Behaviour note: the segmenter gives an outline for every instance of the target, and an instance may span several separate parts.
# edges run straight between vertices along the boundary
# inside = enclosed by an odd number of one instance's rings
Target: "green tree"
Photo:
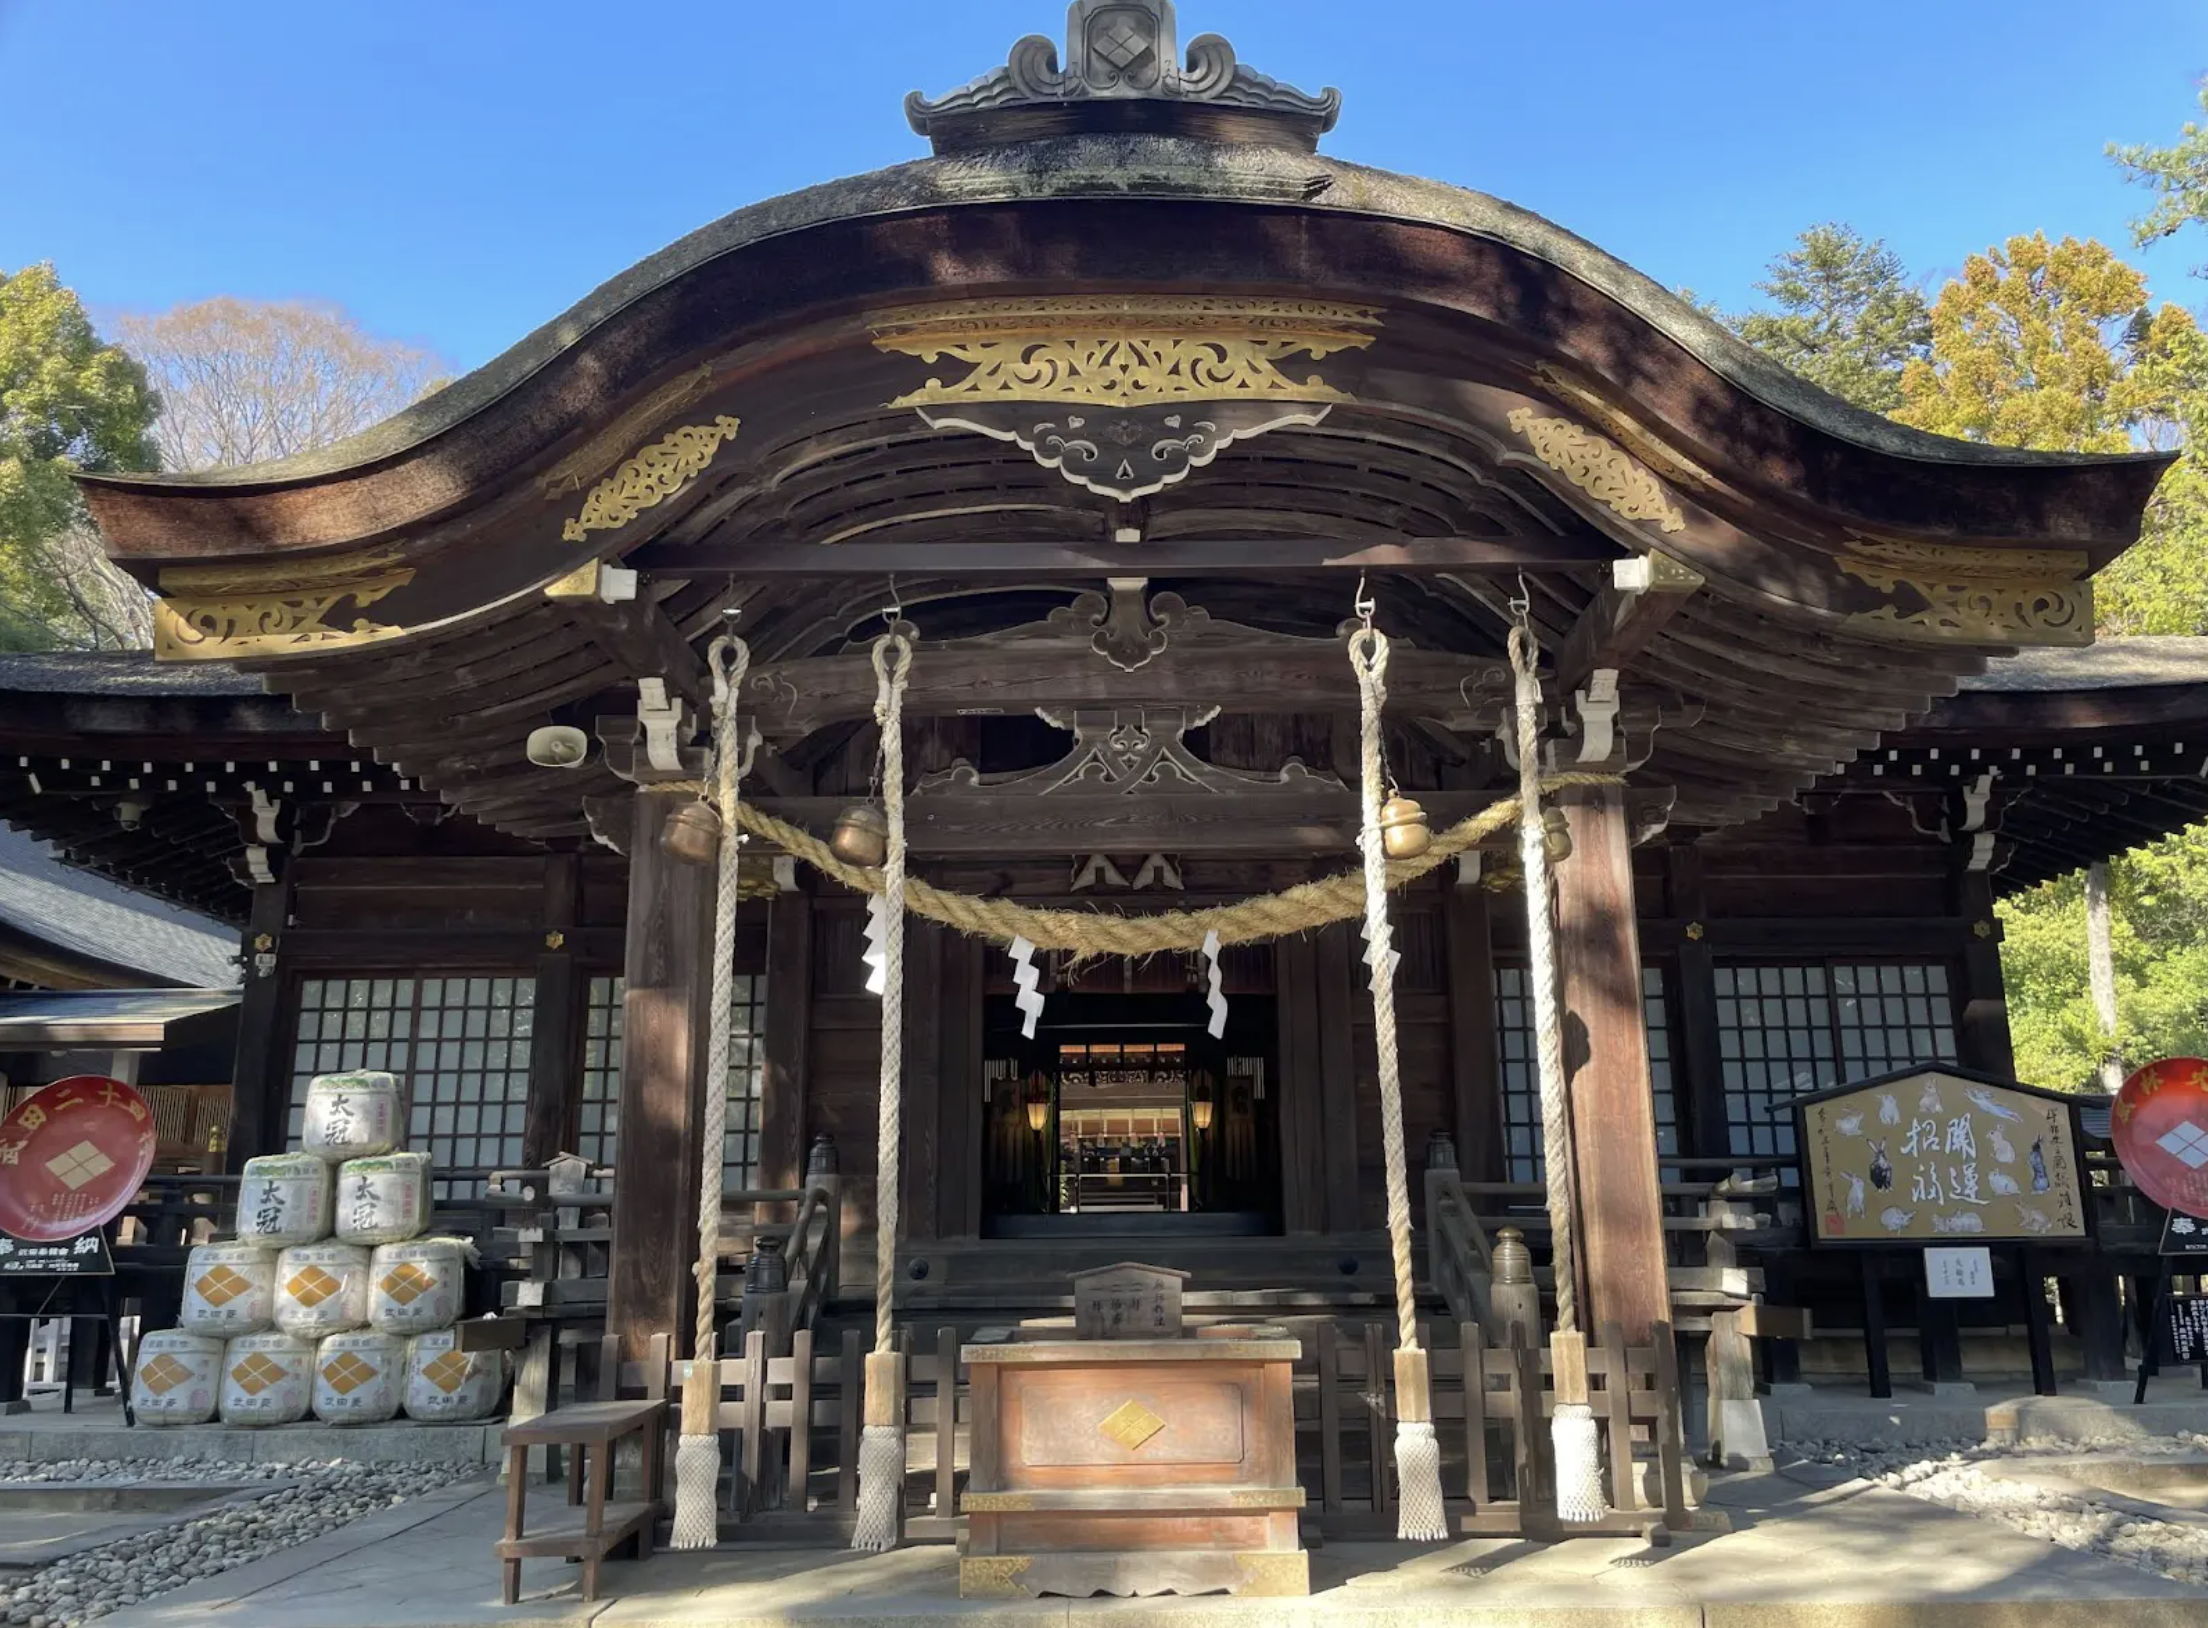
[[[2131,223],[2138,247],[2172,236],[2188,224],[2208,224],[2208,127],[2188,121],[2181,128],[2179,140],[2166,148],[2111,143],[2107,150],[2132,182],[2147,187],[2158,196],[2150,211]],[[2198,93],[2202,109],[2208,112],[2208,85]]]
[[[1765,280],[1753,285],[1772,302],[1772,308],[1727,318],[1740,336],[1819,387],[1872,412],[1891,413],[1901,405],[1901,376],[1907,363],[1924,352],[1932,335],[1924,297],[1909,283],[1899,257],[1880,240],[1867,240],[1845,223],[1824,223],[1803,231],[1794,247],[1770,262]]]
[[[94,632],[75,611],[52,553],[85,518],[70,476],[72,471],[142,470],[157,467],[157,453],[149,432],[158,406],[142,368],[118,347],[101,342],[75,293],[61,285],[50,263],[0,275],[0,648],[21,649],[94,642]]]

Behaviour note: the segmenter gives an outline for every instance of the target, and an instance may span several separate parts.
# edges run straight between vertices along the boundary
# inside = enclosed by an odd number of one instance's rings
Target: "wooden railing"
[[[759,1332],[715,1365],[717,1415],[731,1472],[722,1504],[725,1540],[841,1544],[854,1522],[866,1341],[859,1330],[848,1330],[833,1349],[823,1349],[810,1330],[797,1331],[788,1356],[772,1356]],[[1541,1531],[1549,1485],[1547,1416],[1554,1410],[1547,1351],[1518,1338],[1498,1347],[1469,1323],[1422,1328],[1434,1382],[1433,1411],[1443,1444],[1445,1489],[1453,1522],[1461,1531],[1503,1534]],[[1304,1348],[1292,1371],[1300,1479],[1307,1490],[1306,1526],[1337,1539],[1393,1536],[1395,1519],[1392,1329],[1381,1322],[1291,1319]],[[1648,1346],[1628,1346],[1613,1325],[1587,1351],[1597,1416],[1608,1443],[1612,1508],[1681,1530],[1686,1520],[1686,1477],[1672,1331],[1660,1324]],[[907,1351],[905,1531],[910,1541],[951,1541],[973,1418],[958,1328],[900,1332]],[[643,1362],[605,1365],[611,1395],[680,1398],[693,1366],[672,1358],[673,1340],[661,1335]],[[1011,1331],[987,1330],[973,1337],[996,1340]]]

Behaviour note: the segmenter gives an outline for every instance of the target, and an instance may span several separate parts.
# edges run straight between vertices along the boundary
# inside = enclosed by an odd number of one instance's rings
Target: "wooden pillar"
[[[1460,1174],[1472,1181],[1501,1181],[1505,1170],[1496,1024],[1496,999],[1491,934],[1491,895],[1474,881],[1457,881],[1453,866],[1443,893],[1442,923],[1446,956],[1450,1019],[1453,1111],[1452,1122]]]
[[[580,917],[580,857],[571,852],[548,855],[545,862],[541,949],[536,959],[528,1094],[522,1142],[522,1163],[529,1168],[544,1168],[557,1154],[574,1148],[580,1060],[580,1020],[584,1002],[573,939]]]
[[[652,1334],[672,1333],[679,1349],[687,1349],[690,1327],[687,1309],[695,1253],[704,1061],[708,1028],[716,877],[713,866],[682,863],[660,853],[659,836],[669,815],[685,798],[637,790],[631,830],[619,1125],[616,1153],[608,1331],[618,1337],[623,1360],[643,1360]]]
[[[1994,912],[1990,876],[1980,869],[1959,872],[1956,889],[1957,910],[1970,928],[1961,964],[1961,987],[1955,992],[1958,1064],[1966,1068],[2013,1079],[2014,1065],[2000,953],[2001,931]]]
[[[1282,1221],[1288,1233],[1318,1233],[1326,1231],[1323,1096],[1317,988],[1317,943],[1311,934],[1297,934],[1278,940],[1274,947],[1278,1108]]]
[[[1708,920],[1701,851],[1691,844],[1679,843],[1667,848],[1671,915],[1685,925],[1675,950],[1677,1018],[1682,1078],[1675,1080],[1676,1098],[1686,1115],[1682,1148],[1693,1157],[1723,1157],[1732,1153],[1725,1103],[1713,959],[1706,935]]]
[[[1359,1229],[1364,1207],[1359,1181],[1357,1057],[1355,1027],[1363,964],[1359,958],[1362,940],[1356,923],[1339,921],[1317,932],[1317,997],[1321,1155],[1326,1209],[1325,1230],[1338,1233]]]
[[[1618,1322],[1631,1342],[1646,1341],[1652,1323],[1669,1317],[1652,1089],[1643,1013],[1640,958],[1624,788],[1616,786],[1580,787],[1562,794],[1574,851],[1557,869],[1558,959],[1565,1024],[1564,1048],[1574,1136],[1581,1279],[1587,1287],[1586,1329]]]
[[[767,955],[767,1007],[764,1019],[760,1159],[760,1186],[770,1189],[792,1189],[801,1185],[808,1148],[806,1095],[812,1012],[814,900],[802,886],[776,894],[769,911]]]
[[[272,848],[269,862],[278,868],[275,881],[256,884],[243,937],[243,979],[232,1078],[232,1106],[225,1169],[235,1174],[249,1158],[283,1150],[287,1136],[292,1038],[296,1023],[295,980],[283,945],[293,900],[286,853]]]

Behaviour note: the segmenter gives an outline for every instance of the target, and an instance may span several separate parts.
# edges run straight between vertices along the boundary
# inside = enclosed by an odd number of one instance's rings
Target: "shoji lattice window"
[[[1498,1062],[1504,1120],[1506,1179],[1519,1182],[1544,1181],[1539,1090],[1531,989],[1524,968],[1502,967],[1495,969]],[[1672,1071],[1672,1047],[1664,977],[1661,968],[1648,965],[1642,972],[1643,1015],[1647,1033],[1658,1151],[1678,1153],[1677,1111]]]
[[[731,1035],[727,1079],[728,1105],[723,1157],[726,1186],[739,1189],[756,1183],[761,1107],[766,979],[764,975],[737,975],[732,982]],[[594,1161],[612,1165],[617,1143],[624,978],[612,976],[591,979],[587,1011],[576,1152]]]
[[[409,1105],[406,1148],[430,1153],[435,1170],[513,1166],[520,1164],[533,1020],[534,980],[526,976],[456,975],[412,977],[309,978],[301,982],[286,1145],[297,1146],[308,1083],[315,1074],[361,1069],[387,1070],[401,1077]],[[457,1184],[438,1180],[434,1196],[447,1198]]]
[[[1790,1100],[1797,1095],[1922,1062],[1951,1061],[1956,1057],[1954,1016],[1947,968],[1941,964],[1808,963],[1717,966],[1714,977],[1729,1152],[1740,1155],[1790,1157],[1795,1149]]]

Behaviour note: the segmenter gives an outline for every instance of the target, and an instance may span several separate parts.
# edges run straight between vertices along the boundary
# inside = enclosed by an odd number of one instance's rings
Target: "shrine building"
[[[843,1182],[846,1309],[872,1293],[882,996],[867,992],[868,898],[756,834],[743,852],[728,1075],[704,1078],[716,873],[662,847],[711,744],[710,640],[742,637],[743,803],[821,840],[883,797],[874,638],[908,631],[902,791],[911,876],[946,895],[1127,917],[1261,899],[1359,869],[1360,695],[1347,638],[1366,618],[1393,643],[1380,736],[1388,778],[1440,831],[1519,793],[1510,631],[1537,645],[1559,974],[1588,1325],[1681,1327],[1746,1298],[1676,1254],[1670,1191],[1695,1173],[1793,1176],[1794,1097],[1926,1061],[2012,1076],[1995,898],[2208,816],[2208,657],[2189,640],[2093,643],[2093,578],[2131,545],[2169,456],[2035,453],[1928,436],[1826,396],[1631,267],[1523,208],[1336,155],[1340,95],[1276,83],[1213,34],[1183,39],[1166,0],[1075,0],[1066,42],[1021,41],[1002,68],[904,106],[922,155],[734,211],[626,271],[483,367],[356,438],[269,465],[79,480],[113,559],[160,596],[152,655],[11,659],[0,674],[0,817],[98,873],[232,923],[242,944],[227,1164],[286,1147],[311,1075],[387,1067],[408,1082],[415,1140],[448,1173],[536,1167],[571,1151],[612,1171],[609,1327],[629,1353],[687,1326],[703,1104],[725,1092],[728,1192],[796,1189],[816,1148]],[[1186,1272],[1187,1304],[1386,1304],[1385,1125],[1358,919],[1253,939],[1204,954],[1017,956],[914,907],[904,932],[898,1316],[963,1323],[1068,1306],[1071,1274],[1133,1258]],[[1393,895],[1395,1017],[1421,1297],[1439,1316],[1451,1272],[1418,1182],[1429,1163],[1544,1250],[1542,1143],[1519,837],[1505,828]],[[1859,1295],[1855,1264],[1790,1249],[1766,1261],[1774,1300]],[[2107,1308],[2121,1265],[2093,1252],[2049,1258],[2072,1307]]]

